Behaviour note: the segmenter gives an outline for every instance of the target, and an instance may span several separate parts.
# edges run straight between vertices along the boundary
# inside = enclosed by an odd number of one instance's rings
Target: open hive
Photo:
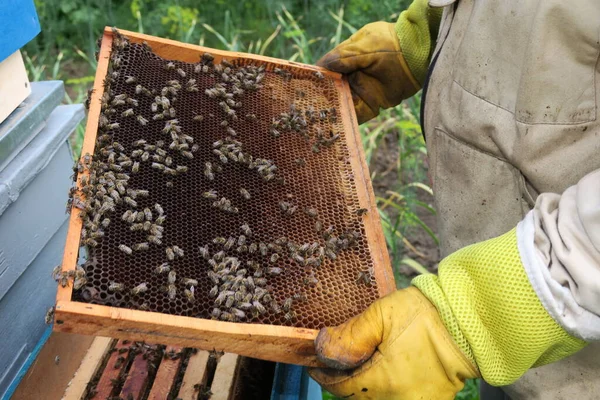
[[[55,326],[56,330],[138,339],[160,336],[162,342],[221,350],[278,361],[314,364],[312,343],[318,328],[340,324],[395,288],[369,180],[347,83],[337,74],[314,67],[264,57],[206,49],[124,31],[120,33],[107,29],[103,38],[85,138],[71,203],[73,208],[62,267],[63,285],[59,285]],[[87,261],[76,267],[79,250],[86,249]]]

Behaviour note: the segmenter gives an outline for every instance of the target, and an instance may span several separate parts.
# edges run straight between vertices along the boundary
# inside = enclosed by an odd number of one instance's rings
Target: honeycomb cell
[[[87,287],[99,292],[90,302],[104,305],[209,319],[215,304],[209,293],[214,284],[207,273],[215,268],[203,257],[200,248],[205,246],[211,257],[224,249],[223,244],[214,244],[215,238],[240,238],[242,225],[247,224],[252,233],[225,251],[227,257],[236,257],[245,283],[253,272],[248,262],[283,268],[281,275],[266,276],[264,288],[280,306],[290,297],[301,294],[305,299],[293,302],[293,316],[267,308],[267,312],[253,317],[248,310],[244,322],[293,326],[316,329],[339,324],[362,311],[378,297],[377,283],[372,277],[370,285],[356,283],[359,272],[373,269],[362,220],[355,212],[360,208],[342,123],[333,110],[339,110],[341,99],[331,78],[319,79],[313,72],[297,67],[266,63],[262,66],[249,59],[237,58],[230,66],[200,60],[198,64],[165,60],[153,53],[147,45],[123,41],[113,46],[102,111],[106,121],[100,123],[90,170],[98,179],[112,172],[116,179],[97,184],[81,195],[94,210],[86,213],[84,229],[97,233],[94,218],[108,197],[117,198],[113,208],[102,214],[111,220],[94,247],[85,243],[89,256],[84,266],[88,279]],[[233,96],[212,98],[207,92],[222,86],[230,94],[233,87],[229,77],[243,70],[254,71],[264,67],[262,83]],[[322,253],[320,266],[302,264],[315,253],[293,251],[289,248],[317,243],[317,253],[328,246],[329,235],[334,236],[335,260]],[[177,274],[175,282],[169,283],[168,273],[158,273],[156,269],[164,263]],[[143,294],[133,295],[130,289],[145,282],[149,289]],[[147,250],[133,250],[130,255],[118,249],[121,244],[133,249],[143,242]],[[195,279],[192,301],[188,298],[191,288],[182,282],[183,277]],[[125,289],[117,294],[108,290],[111,282],[123,284]],[[294,212],[281,212],[281,201],[298,208]],[[183,250],[183,254],[170,257],[167,249],[175,246]],[[261,255],[260,243],[273,246],[266,256]],[[85,301],[81,290],[73,292],[73,301]],[[132,223],[123,215],[129,211],[139,213]],[[313,218],[303,211],[307,208],[314,208],[318,215]],[[316,220],[323,224],[322,232],[315,231]],[[282,237],[286,238],[278,251],[276,242]],[[206,197],[209,191],[216,191],[216,199]],[[279,260],[269,261],[273,253],[279,254]],[[253,254],[248,251],[253,242],[257,248]],[[127,161],[139,163],[136,171]],[[150,241],[149,236],[157,237],[160,244]],[[116,174],[126,174],[128,179],[119,179]],[[133,116],[122,113],[131,107]],[[161,227],[160,235],[149,231]],[[125,186],[120,191],[116,181]],[[296,115],[285,123],[286,116]],[[152,216],[143,213],[147,207]],[[250,198],[241,192],[245,188]]]

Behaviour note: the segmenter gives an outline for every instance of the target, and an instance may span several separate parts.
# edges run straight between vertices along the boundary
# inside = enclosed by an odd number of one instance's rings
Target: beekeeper
[[[596,0],[565,1],[465,0],[415,0],[396,23],[376,22],[365,26],[318,61],[321,66],[348,75],[359,123],[375,117],[381,108],[393,107],[422,89],[422,119],[436,203],[442,257],[438,274],[422,275],[412,280],[412,287],[398,291],[372,304],[367,310],[341,326],[322,329],[315,343],[319,357],[330,369],[313,369],[310,374],[333,394],[354,399],[453,399],[468,378],[483,377],[482,399],[600,399],[600,269],[600,123],[598,113],[600,94],[600,2]]]

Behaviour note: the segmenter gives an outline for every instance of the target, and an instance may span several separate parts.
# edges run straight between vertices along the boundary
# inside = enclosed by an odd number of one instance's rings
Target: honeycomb
[[[158,143],[172,160],[172,166],[184,166],[182,172],[171,175],[153,167],[153,151],[148,161],[140,161],[136,174],[128,166],[119,173],[128,174],[127,189],[148,191],[148,197],[137,196],[132,204],[121,197],[102,217],[92,221],[93,215],[87,213],[88,223],[101,223],[103,235],[92,241],[82,238],[81,245],[87,251],[87,261],[81,266],[85,271],[86,283],[73,291],[72,300],[124,308],[139,309],[168,314],[209,319],[216,305],[210,292],[214,285],[207,273],[213,268],[198,249],[206,245],[211,255],[222,250],[224,245],[215,243],[215,238],[236,238],[236,243],[226,255],[237,258],[248,277],[253,274],[248,261],[282,269],[279,275],[263,275],[267,282],[262,286],[282,308],[287,299],[295,296],[292,307],[294,315],[268,307],[265,313],[247,311],[243,322],[291,326],[315,329],[339,324],[362,311],[379,297],[376,280],[367,272],[373,268],[365,233],[341,118],[335,118],[335,111],[340,109],[341,100],[333,79],[303,68],[242,58],[232,59],[232,74],[241,67],[265,69],[257,90],[247,90],[237,98],[236,118],[229,118],[219,100],[208,96],[206,92],[224,79],[215,69],[219,62],[202,58],[195,64],[160,58],[147,44],[130,43],[117,35],[111,49],[111,62],[105,84],[104,102],[119,105],[104,105],[102,113],[108,120],[98,129],[95,151],[87,168],[98,175],[104,172],[108,148],[118,157]],[[321,265],[309,265],[291,257],[284,249],[277,260],[272,260],[272,250],[265,257],[259,252],[235,251],[245,223],[253,234],[246,236],[246,246],[256,243],[272,244],[283,237],[299,246],[315,242],[325,248],[328,226],[336,235],[355,234],[351,245],[337,252],[335,260],[321,256]],[[171,99],[180,131],[193,139],[187,152],[169,148],[171,137],[163,132],[169,119],[153,120],[155,97],[173,80],[178,80],[182,87]],[[131,231],[132,224],[122,219],[124,212],[150,210],[154,222],[159,215],[156,204],[163,209],[161,245],[150,243],[147,250],[127,254],[118,247],[147,242],[148,231]],[[245,162],[221,162],[213,144],[219,140],[229,143],[236,141],[246,155],[278,167],[268,180]],[[274,121],[287,114],[307,115],[306,110],[315,110],[317,118],[305,118],[306,126],[297,131],[279,127],[273,132]],[[166,262],[176,274],[174,299],[168,292],[168,273],[156,274],[156,268]],[[181,248],[184,255],[167,261],[166,248],[174,246]],[[230,201],[230,212],[212,205],[223,197]],[[130,290],[142,283],[148,287],[144,293],[134,295]],[[190,286],[182,278],[194,279],[193,299],[189,300]],[[207,179],[206,162],[212,165],[213,181]],[[216,200],[204,197],[210,189],[218,193]],[[135,104],[114,102],[119,94],[123,98]],[[319,147],[318,143],[325,135],[330,143]],[[317,212],[316,218],[305,211],[309,208]],[[209,66],[206,74],[198,69],[204,65]],[[145,95],[138,85],[152,92]],[[123,112],[133,108],[134,116]],[[145,146],[134,142],[145,139]],[[115,292],[115,284],[124,289]],[[324,117],[320,110],[330,110]],[[318,233],[316,224],[324,227]],[[196,85],[198,90],[185,90]],[[116,123],[119,127],[105,128]]]

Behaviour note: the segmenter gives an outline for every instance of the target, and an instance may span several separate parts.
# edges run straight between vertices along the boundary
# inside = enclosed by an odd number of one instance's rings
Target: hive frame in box
[[[318,331],[313,329],[271,325],[226,322],[84,303],[72,301],[72,284],[64,287],[58,286],[54,330],[58,331],[135,340],[153,341],[168,344],[229,352],[266,360],[310,366],[318,366],[313,344]],[[318,67],[256,55],[216,50],[127,31],[119,31],[133,43],[147,42],[155,53],[163,58],[192,63],[199,61],[199,55],[207,51],[214,55],[217,61],[226,56],[230,59],[244,58],[321,72],[334,79],[336,87],[341,96],[341,109],[339,114],[342,119],[358,196],[361,207],[373,210],[364,217],[364,227],[369,248],[373,261],[373,271],[380,298],[396,289],[395,284],[377,210],[348,83],[341,75]],[[101,106],[100,99],[103,93],[102,82],[107,73],[112,41],[112,29],[108,27],[104,30],[82,151],[93,155]],[[77,262],[82,221],[79,217],[80,209],[72,208],[62,266],[62,271],[75,270]]]

